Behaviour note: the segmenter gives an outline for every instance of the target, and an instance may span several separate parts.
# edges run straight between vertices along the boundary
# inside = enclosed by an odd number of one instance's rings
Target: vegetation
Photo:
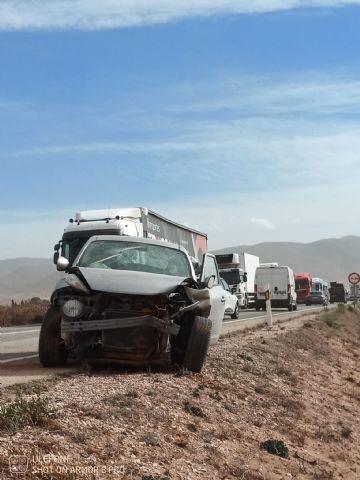
[[[32,425],[32,426],[40,424],[43,419],[50,416],[53,412],[49,405],[48,399],[39,395],[31,398],[27,399],[20,394],[18,394],[13,402],[0,406],[0,430],[16,431],[28,425]]]
[[[37,323],[41,323],[43,317],[48,307],[48,302],[42,301],[39,303],[31,303],[31,301],[23,301],[23,303],[17,304],[15,302],[10,306],[0,305],[0,327],[31,324]]]

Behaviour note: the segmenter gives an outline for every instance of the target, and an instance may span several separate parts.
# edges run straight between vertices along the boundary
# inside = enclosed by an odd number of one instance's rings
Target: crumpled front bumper
[[[62,318],[61,325],[61,334],[64,339],[63,335],[71,333],[77,333],[93,331],[97,331],[118,329],[144,326],[145,327],[152,327],[163,333],[171,335],[178,335],[180,328],[180,326],[174,323],[169,322],[151,315],[143,315],[145,316],[106,319],[90,320],[85,320],[81,319],[73,320]]]

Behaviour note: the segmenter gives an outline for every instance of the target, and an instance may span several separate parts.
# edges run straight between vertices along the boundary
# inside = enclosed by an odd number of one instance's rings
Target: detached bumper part
[[[146,315],[138,317],[130,317],[109,319],[91,320],[82,320],[74,321],[61,319],[61,336],[68,333],[84,332],[89,331],[97,331],[145,326],[154,328],[163,333],[176,336],[179,332],[180,326],[176,324],[171,324],[151,315]]]

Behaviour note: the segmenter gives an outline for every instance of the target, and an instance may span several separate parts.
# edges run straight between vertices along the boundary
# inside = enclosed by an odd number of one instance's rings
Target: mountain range
[[[245,252],[259,256],[261,263],[277,262],[280,265],[289,265],[295,272],[307,272],[311,273],[313,277],[320,277],[327,281],[339,281],[344,283],[348,283],[347,277],[350,272],[360,272],[360,236],[347,236],[339,239],[333,238],[321,240],[309,243],[281,242],[267,242],[254,245],[240,245],[217,250],[212,253],[238,253]]]
[[[310,243],[280,242],[267,242],[254,245],[239,245],[218,250],[214,253],[247,252],[259,256],[262,263],[273,262],[291,266],[295,272],[310,272],[313,276],[320,277],[328,281],[341,281],[347,283],[347,277],[350,272],[360,271],[360,236],[347,236],[339,239],[334,238],[321,240]],[[17,301],[38,297],[46,299],[50,296],[52,289],[62,274],[56,271],[51,259],[41,258],[18,258],[12,259],[0,260],[0,303],[10,303],[12,299]]]

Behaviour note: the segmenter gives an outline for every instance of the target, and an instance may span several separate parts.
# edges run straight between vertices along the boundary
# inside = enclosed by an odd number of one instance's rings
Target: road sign
[[[358,285],[356,284],[360,283],[360,274],[356,272],[353,272],[349,274],[348,279],[349,283],[351,283],[353,285]]]

